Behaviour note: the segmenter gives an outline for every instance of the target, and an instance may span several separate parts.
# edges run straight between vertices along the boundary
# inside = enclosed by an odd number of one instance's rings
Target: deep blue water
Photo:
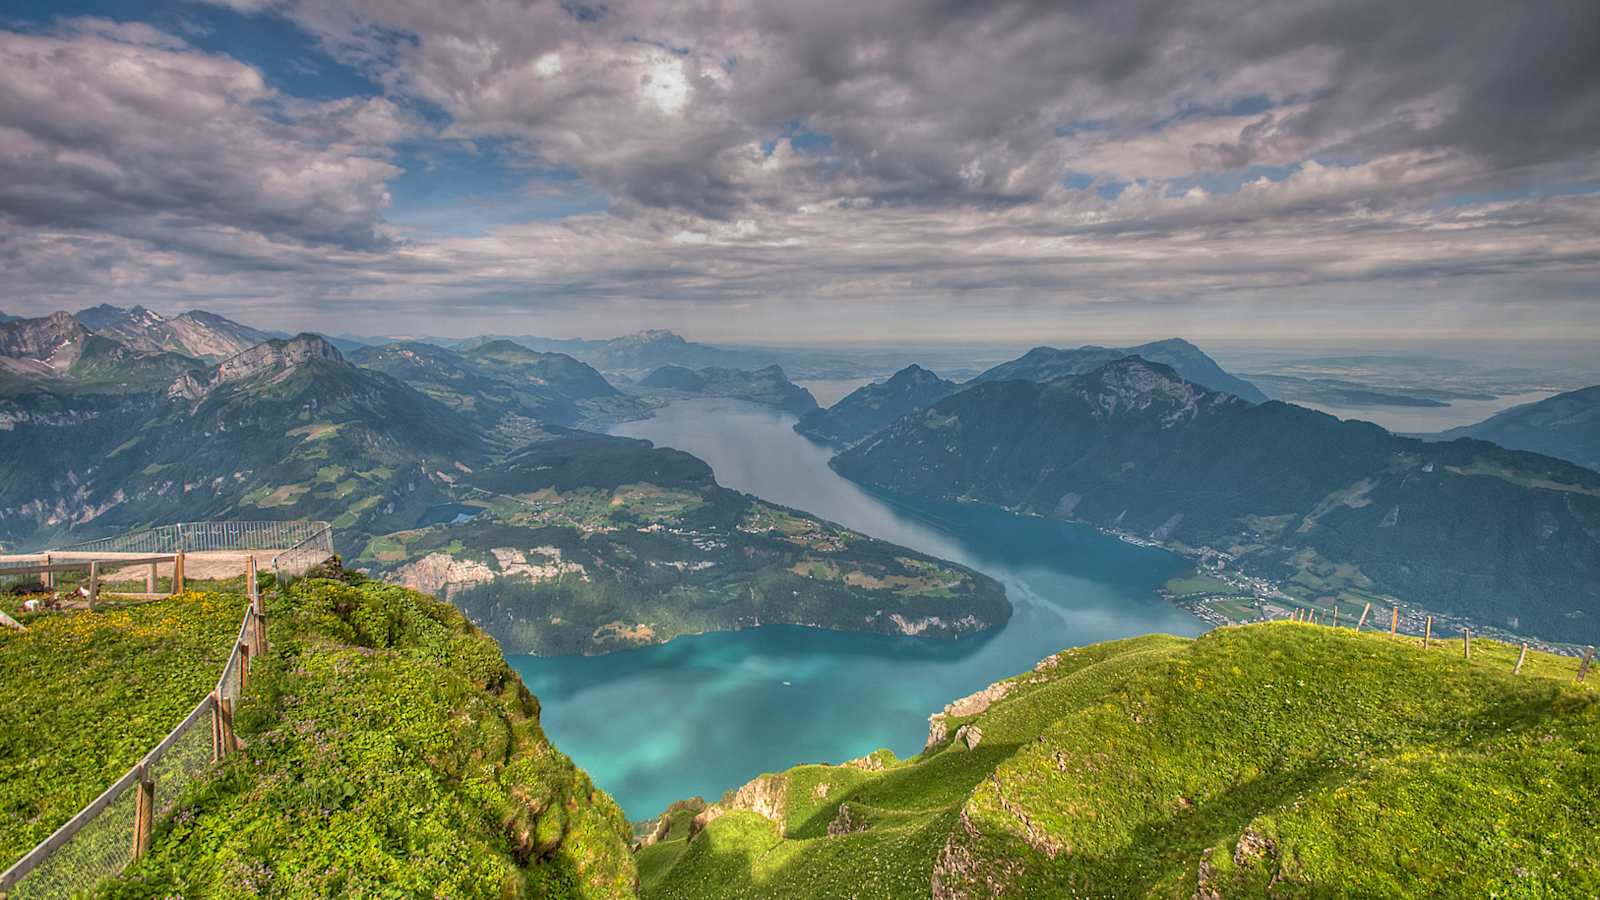
[[[1187,566],[1167,551],[1135,547],[1087,528],[970,505],[910,501],[873,494],[835,474],[826,464],[831,452],[792,432],[793,416],[733,400],[674,403],[652,419],[616,426],[612,432],[686,450],[709,462],[721,484],[808,511],[869,534],[971,566],[1004,582],[1015,611],[1008,625],[996,633],[955,641],[887,637],[780,626],[680,638],[664,645],[599,657],[512,657],[510,661],[543,704],[543,725],[553,741],[616,798],[631,819],[653,816],[672,801],[697,794],[713,798],[759,774],[807,762],[840,762],[886,746],[902,756],[921,751],[929,715],[958,697],[1031,667],[1039,659],[1066,647],[1150,632],[1196,635],[1205,624],[1160,599],[1154,589]]]

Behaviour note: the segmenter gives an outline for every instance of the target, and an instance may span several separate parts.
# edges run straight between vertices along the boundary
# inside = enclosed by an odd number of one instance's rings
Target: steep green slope
[[[1445,440],[1466,437],[1489,441],[1511,449],[1530,451],[1566,460],[1600,472],[1600,386],[1591,386],[1506,410],[1476,424],[1452,429],[1430,437]]]
[[[1001,586],[987,576],[722,487],[705,463],[685,453],[629,439],[574,433],[532,444],[494,465],[456,478],[450,512],[471,519],[375,536],[357,560],[401,583],[450,599],[512,651],[554,655],[604,652],[668,640],[676,635],[780,623],[934,637],[956,637],[1003,624],[1011,614]]]
[[[629,829],[617,806],[546,739],[539,724],[539,704],[504,662],[498,648],[448,605],[394,585],[308,580],[269,600],[271,652],[255,661],[236,724],[246,748],[184,798],[156,832],[153,853],[101,894],[109,897],[218,896],[399,896],[605,898],[632,896],[636,874],[626,846]]]
[[[1398,437],[1368,423],[1344,420],[1280,402],[1254,404],[1186,382],[1166,367],[1130,357],[1090,373],[1049,382],[1005,381],[976,385],[890,427],[834,459],[835,468],[848,477],[907,494],[981,500],[1035,513],[1075,519],[1188,548],[1208,546],[1233,554],[1250,570],[1292,583],[1311,597],[1347,589],[1393,594],[1408,602],[1561,641],[1600,641],[1600,475],[1574,465],[1477,441],[1430,443]]]
[[[527,431],[537,428],[537,423],[568,425],[576,423],[582,415],[578,403],[555,390],[530,382],[499,378],[464,355],[422,342],[404,342],[358,349],[350,357],[351,361],[360,366],[390,375],[472,419],[480,428],[498,430],[510,439],[528,440]]]
[[[148,749],[162,740],[215,685],[218,673],[231,651],[247,601],[242,595],[192,593],[118,610],[38,614],[28,618],[26,633],[0,629],[0,760],[0,869],[6,868],[68,820],[132,767]]]
[[[1513,648],[1477,641],[1469,663],[1459,642],[1437,642],[1425,652],[1417,641],[1290,623],[1222,628],[1196,640],[1151,636],[1065,651],[1041,662],[1034,670],[958,701],[933,719],[928,750],[902,763],[884,751],[842,766],[804,766],[758,779],[686,822],[684,809],[638,857],[646,898],[941,898],[1113,896],[1592,896],[1600,887],[1600,700],[1592,685],[1573,684],[1576,660],[1532,654],[1521,676],[1511,676]]]
[[[350,365],[317,337],[259,345],[259,359],[234,358],[202,378],[183,377],[168,394],[107,394],[55,385],[0,400],[0,466],[0,541],[65,542],[76,534],[99,534],[153,523],[211,518],[333,518],[344,539],[410,524],[437,497],[457,464],[476,464],[488,450],[478,433],[463,416],[388,376]]]
[[[931,405],[960,389],[958,385],[916,365],[903,369],[884,382],[874,382],[856,390],[825,410],[817,410],[802,417],[794,426],[796,432],[824,442],[848,446],[884,428],[902,416]]]

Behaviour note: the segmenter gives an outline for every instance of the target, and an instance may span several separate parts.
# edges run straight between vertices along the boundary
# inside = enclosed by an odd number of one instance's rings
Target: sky
[[[263,327],[379,335],[507,333],[600,337],[663,326],[703,340],[796,343],[927,341],[1088,342],[1183,335],[1195,339],[1600,339],[1600,4],[1590,0],[1017,0],[818,0],[649,2],[573,0],[0,0],[0,311],[25,316],[110,302],[171,313],[199,307]]]

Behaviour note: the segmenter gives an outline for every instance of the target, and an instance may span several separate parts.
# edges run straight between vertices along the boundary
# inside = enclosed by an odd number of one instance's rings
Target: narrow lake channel
[[[1008,625],[995,633],[953,642],[889,637],[780,626],[680,638],[664,645],[598,657],[512,657],[510,661],[542,703],[544,727],[553,741],[617,799],[632,820],[655,815],[671,801],[698,794],[712,800],[756,775],[807,762],[840,762],[886,746],[903,757],[921,751],[928,717],[945,703],[1020,671],[1059,649],[1145,633],[1200,634],[1206,624],[1160,599],[1155,588],[1187,567],[1183,559],[1164,550],[1136,547],[1088,528],[976,506],[903,500],[874,494],[838,476],[826,465],[831,452],[792,432],[793,416],[739,401],[697,400],[672,404],[651,419],[617,425],[611,432],[690,452],[709,463],[723,485],[806,511],[871,535],[971,566],[1003,582],[1015,611]]]

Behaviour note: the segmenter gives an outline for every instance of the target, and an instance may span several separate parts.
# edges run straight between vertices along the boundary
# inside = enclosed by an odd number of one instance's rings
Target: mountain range
[[[1002,587],[986,576],[721,487],[703,462],[683,453],[569,428],[646,413],[653,401],[620,391],[595,369],[564,354],[538,352],[508,341],[490,341],[461,352],[416,342],[358,349],[354,362],[317,334],[268,339],[214,363],[170,351],[136,351],[63,312],[48,318],[0,323],[0,352],[10,375],[0,383],[0,542],[40,546],[167,522],[204,519],[329,519],[340,550],[370,570],[457,603],[512,651],[558,654],[596,653],[667,640],[680,634],[775,623],[951,638],[1001,625],[1011,614]],[[693,373],[699,392],[815,409],[811,396],[774,367],[753,372],[711,368]],[[104,310],[90,322],[144,323],[163,330],[161,318],[116,318]]]
[[[1020,511],[1085,521],[1187,549],[1214,548],[1314,595],[1347,591],[1400,597],[1439,610],[1482,618],[1557,640],[1600,640],[1600,474],[1565,462],[1472,439],[1429,443],[1276,401],[1254,404],[1185,379],[1168,366],[1129,356],[1083,374],[1046,381],[996,380],[973,386],[892,424],[834,460],[838,472],[866,484],[907,494],[990,502]]]
[[[172,352],[210,361],[221,361],[272,338],[272,334],[237,323],[209,312],[194,310],[169,319],[138,305],[127,309],[109,305],[102,305],[79,311],[74,318],[92,332],[115,340],[132,350],[146,352]]]
[[[1169,339],[1122,350],[1088,346],[1067,350],[1038,346],[1020,357],[995,366],[964,383],[950,382],[913,363],[885,381],[871,383],[854,391],[829,408],[806,415],[795,426],[795,431],[825,443],[848,447],[887,426],[908,413],[926,407],[958,391],[986,383],[1010,380],[1046,381],[1090,371],[1113,360],[1135,356],[1165,363],[1190,380],[1255,403],[1267,399],[1254,385],[1228,373],[1198,347],[1181,339]]]
[[[1540,453],[1569,461],[1600,472],[1600,385],[1563,393],[1535,402],[1507,409],[1479,423],[1448,430],[1428,438],[1446,440],[1464,437],[1490,441],[1508,448]]]

